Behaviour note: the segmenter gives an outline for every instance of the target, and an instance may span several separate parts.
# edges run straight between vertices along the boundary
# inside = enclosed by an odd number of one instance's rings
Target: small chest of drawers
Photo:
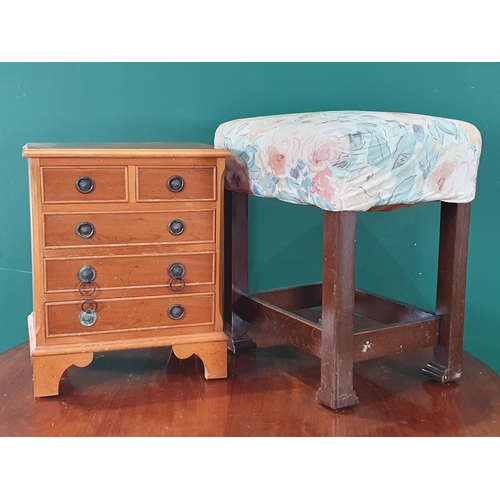
[[[96,352],[147,347],[172,346],[173,353],[182,359],[196,354],[204,363],[206,379],[227,377],[227,340],[222,323],[222,257],[223,175],[227,151],[202,144],[144,144],[26,144],[22,156],[29,158],[31,207],[34,309],[28,320],[35,397],[58,395],[61,374],[71,365],[87,366]]]

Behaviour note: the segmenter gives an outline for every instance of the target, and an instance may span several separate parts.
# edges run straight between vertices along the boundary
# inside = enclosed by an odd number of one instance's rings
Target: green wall
[[[477,199],[473,203],[467,295],[465,349],[500,373],[500,316],[497,278],[500,274],[500,237],[494,226],[497,214],[497,191],[500,187],[500,149],[494,148],[500,133],[500,63],[137,63],[0,63],[0,304],[3,309],[0,322],[0,352],[27,340],[26,316],[32,311],[30,236],[27,161],[20,156],[25,142],[90,142],[191,141],[212,143],[214,130],[221,122],[240,117],[293,112],[343,109],[412,112],[460,119],[474,123],[482,131],[484,145],[478,181]],[[360,214],[358,226],[357,285],[361,287],[429,308],[434,307],[436,279],[438,230],[438,205],[431,204],[395,212]],[[321,278],[322,212],[317,208],[292,205],[273,200],[251,198],[251,288],[256,289],[317,281]]]

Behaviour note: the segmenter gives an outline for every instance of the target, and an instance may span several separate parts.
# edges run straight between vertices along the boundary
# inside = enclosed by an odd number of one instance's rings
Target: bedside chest
[[[227,338],[223,331],[222,308],[222,258],[223,176],[227,151],[206,145],[157,143],[135,144],[27,144],[23,149],[23,156],[29,158],[31,206],[34,309],[28,320],[35,397],[57,395],[62,374],[71,365],[88,366],[95,352],[158,346],[171,346],[175,355],[181,358],[197,355],[204,363],[206,378],[225,378],[227,374]]]

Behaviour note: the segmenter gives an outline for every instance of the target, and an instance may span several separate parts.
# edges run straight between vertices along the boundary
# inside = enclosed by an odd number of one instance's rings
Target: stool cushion
[[[226,162],[226,188],[263,197],[270,197],[293,203],[314,205],[328,211],[366,211],[372,207],[438,201],[466,203],[474,199],[481,146],[481,136],[476,126],[462,121],[414,114],[354,111],[327,111],[236,119],[222,124],[216,129],[214,145],[227,149],[232,155]]]

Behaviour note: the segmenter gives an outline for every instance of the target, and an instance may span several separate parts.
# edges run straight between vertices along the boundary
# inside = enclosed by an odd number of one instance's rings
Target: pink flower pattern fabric
[[[325,210],[336,211],[365,211],[378,206],[440,201],[466,204],[474,199],[482,143],[480,133],[474,125],[463,121],[415,114],[355,111],[329,111],[322,112],[291,114],[238,119],[221,124],[216,130],[214,144],[230,151],[232,155],[226,162],[226,185],[228,189],[258,196],[275,198],[292,203],[313,205]]]

